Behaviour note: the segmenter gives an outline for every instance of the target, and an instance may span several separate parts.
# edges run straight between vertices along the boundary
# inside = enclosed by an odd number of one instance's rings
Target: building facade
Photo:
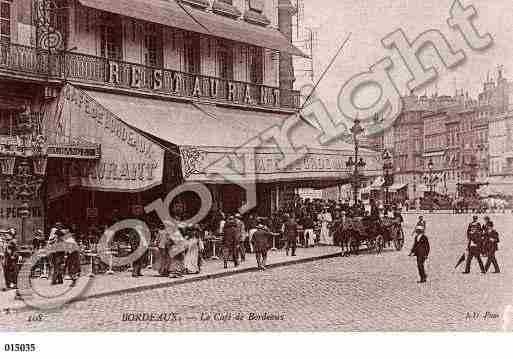
[[[473,99],[462,90],[458,90],[454,96],[416,96],[412,94],[403,98],[403,111],[390,128],[369,138],[376,151],[386,148],[392,152],[394,157],[394,171],[395,183],[392,190],[397,190],[407,185],[408,199],[423,197],[425,192],[432,191],[449,196],[456,196],[458,192],[458,184],[471,180],[471,165],[475,162],[479,165],[479,179],[485,180],[487,175],[487,157],[488,143],[482,143],[487,141],[488,131],[488,124],[478,119],[478,101]]]
[[[348,182],[351,172],[344,165],[353,151],[350,145],[308,147],[310,151],[292,165],[282,167],[283,153],[313,142],[320,132],[300,119],[300,93],[294,90],[292,56],[305,56],[291,42],[293,7],[288,0],[186,0],[180,1],[138,0],[105,1],[91,0],[1,0],[0,5],[0,148],[2,208],[0,226],[21,228],[26,241],[33,230],[57,221],[84,225],[106,223],[131,216],[147,217],[143,206],[165,195],[182,183],[199,182],[209,187],[216,208],[233,213],[249,201],[244,183],[253,182],[259,200],[256,209],[264,215],[294,199],[294,187],[326,187]],[[173,214],[180,218],[195,205],[192,198],[171,203]],[[278,130],[286,121],[298,122],[285,145]],[[364,150],[369,170],[375,170],[373,152]]]

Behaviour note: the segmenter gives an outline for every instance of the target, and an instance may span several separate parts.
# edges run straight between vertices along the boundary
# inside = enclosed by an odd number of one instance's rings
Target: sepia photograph
[[[37,341],[14,340],[16,333],[275,333],[507,333],[513,330],[513,173],[513,6],[507,0],[0,0],[0,325],[2,353],[38,352]]]

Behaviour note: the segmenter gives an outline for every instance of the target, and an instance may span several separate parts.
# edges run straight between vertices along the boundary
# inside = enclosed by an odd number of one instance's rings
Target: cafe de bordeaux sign
[[[236,104],[258,105],[279,107],[281,103],[279,88],[269,87],[199,75],[194,75],[166,69],[153,69],[133,64],[121,63],[113,61],[108,61],[108,69],[107,80],[110,85],[125,86],[135,89],[149,89],[156,92],[163,92],[181,97],[196,98],[210,98],[213,100],[221,100]],[[253,91],[255,87],[259,87],[260,91]]]

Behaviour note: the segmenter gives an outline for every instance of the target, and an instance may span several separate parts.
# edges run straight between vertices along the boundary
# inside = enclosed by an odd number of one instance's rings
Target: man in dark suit
[[[287,214],[285,215],[286,221],[283,226],[283,230],[284,236],[286,240],[286,254],[288,257],[290,249],[292,256],[296,256],[297,241],[298,233],[298,226],[294,218]]]
[[[131,248],[131,253],[134,253],[138,249],[140,245],[145,245],[141,242],[145,239],[140,239],[137,231],[131,228],[126,234],[128,242]],[[143,276],[142,271],[145,261],[147,255],[147,251],[145,253],[132,262],[132,277],[139,277]]]
[[[417,260],[417,265],[420,278],[419,283],[425,283],[427,278],[424,265],[429,255],[430,249],[430,245],[427,237],[424,233],[424,228],[421,226],[417,226],[415,230],[416,236],[415,234],[414,244],[411,250],[410,256],[416,256]]]
[[[485,265],[485,270],[487,273],[492,263],[494,267],[494,273],[500,273],[500,269],[497,260],[495,256],[496,251],[498,250],[499,236],[498,232],[494,229],[494,225],[492,221],[488,221],[485,227],[484,240],[485,241],[484,246],[488,259]]]
[[[230,216],[228,220],[224,226],[223,233],[223,246],[224,268],[228,268],[228,264],[229,258],[233,260],[235,267],[238,267],[239,263],[238,259],[239,253],[240,238],[241,234],[234,216]]]
[[[481,257],[482,245],[482,238],[483,234],[481,225],[478,221],[478,217],[473,215],[473,221],[469,225],[467,231],[468,244],[467,249],[468,253],[466,261],[466,265],[465,270],[462,274],[470,274],[471,262],[474,257],[477,259],[480,269],[483,274],[486,273]]]
[[[253,234],[252,238],[253,244],[255,251],[256,258],[259,270],[265,270],[266,268],[267,255],[269,247],[269,243],[271,238],[271,234],[263,225],[259,224],[257,227],[257,231]]]

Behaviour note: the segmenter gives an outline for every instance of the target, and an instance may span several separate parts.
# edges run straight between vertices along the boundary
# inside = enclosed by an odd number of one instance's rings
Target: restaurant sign
[[[312,151],[302,158],[286,168],[279,167],[284,156],[277,150],[255,149],[246,151],[247,153],[235,156],[234,149],[225,148],[193,147],[181,147],[182,170],[184,179],[190,181],[223,182],[223,175],[226,181],[234,171],[241,174],[241,180],[254,180],[258,182],[269,182],[279,180],[292,180],[339,179],[350,174],[346,166],[346,162],[351,153],[343,153],[339,151]],[[231,162],[231,169],[219,174],[219,167],[215,163],[227,155]]]
[[[78,178],[82,187],[105,191],[138,191],[150,188],[162,183],[164,160],[164,149],[158,144],[125,123],[115,115],[99,104],[86,93],[70,85],[66,85],[47,120],[47,127],[50,146],[53,155],[71,159],[98,159],[94,161],[78,161],[72,162],[70,176]]]
[[[229,102],[241,104],[258,105],[280,107],[280,89],[252,84],[239,82],[204,76],[188,74],[176,71],[159,69],[153,69],[133,64],[121,63],[110,61],[108,65],[108,83],[112,85],[135,88],[133,89],[149,89],[158,92],[164,92],[175,96],[195,98],[210,98],[214,100],[223,100]]]

